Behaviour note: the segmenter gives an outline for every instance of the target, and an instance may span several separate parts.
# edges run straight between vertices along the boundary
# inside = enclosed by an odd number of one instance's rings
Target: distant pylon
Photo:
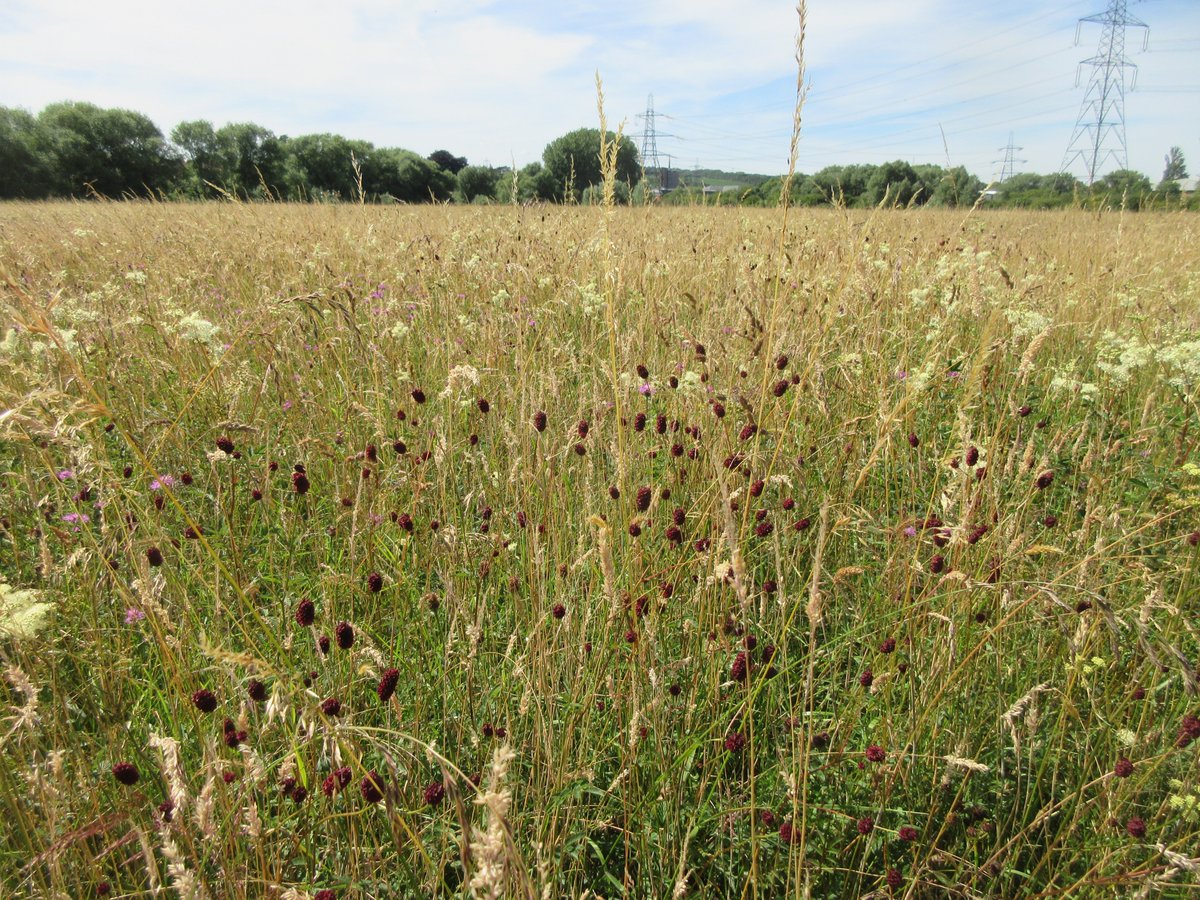
[[[1019,160],[1015,158],[1015,152],[1023,149],[1023,147],[1016,147],[1013,143],[1013,133],[1010,131],[1007,145],[1003,148],[999,148],[1004,154],[1003,160],[994,160],[993,164],[1000,162],[1001,168],[998,183],[1003,183],[1015,174],[1015,167],[1017,163],[1023,164],[1029,162],[1023,158]]]
[[[1132,69],[1131,91],[1136,83],[1136,65],[1125,57],[1125,29],[1131,27],[1147,28],[1144,44],[1148,39],[1148,25],[1127,13],[1128,0],[1109,0],[1107,11],[1079,19],[1076,42],[1083,22],[1102,24],[1102,31],[1097,54],[1081,62],[1081,66],[1090,66],[1092,71],[1073,133],[1064,157],[1062,171],[1066,172],[1078,161],[1082,161],[1089,185],[1094,182],[1100,169],[1111,159],[1119,170],[1128,167],[1124,107],[1126,69]],[[1077,86],[1080,79],[1077,71]]]
[[[654,108],[653,97],[652,93],[648,95],[646,113],[641,117],[644,121],[641,150],[641,159],[644,174],[653,171],[661,187],[663,172],[657,146],[657,137],[655,121],[656,115]]]

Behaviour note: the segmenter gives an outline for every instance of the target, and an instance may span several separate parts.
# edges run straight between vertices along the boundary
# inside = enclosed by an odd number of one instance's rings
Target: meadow
[[[1200,426],[1200,221],[1186,213],[710,209],[103,203],[0,205],[0,685],[0,880],[8,896],[365,898],[1190,896],[1200,889]]]

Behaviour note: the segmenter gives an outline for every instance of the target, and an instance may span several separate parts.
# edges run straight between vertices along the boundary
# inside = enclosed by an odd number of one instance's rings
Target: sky
[[[540,158],[545,143],[570,130],[598,125],[596,75],[602,77],[606,118],[641,145],[650,93],[660,161],[682,170],[700,167],[769,174],[786,172],[797,85],[795,6],[785,0],[560,0],[208,0],[204,5],[167,0],[0,0],[0,104],[37,111],[51,101],[78,100],[142,111],[167,134],[179,121],[255,122],[283,135],[329,132],[426,154],[444,148],[477,164],[520,166]],[[998,174],[1011,138],[1015,171],[1055,172],[1062,166],[1088,83],[1102,28],[1078,18],[1103,12],[1110,0],[1011,0],[994,3],[954,0],[809,0],[804,46],[807,91],[802,110],[798,170],[809,173],[831,164],[899,159],[965,166],[985,180]],[[1150,25],[1146,50],[1141,27],[1127,30],[1126,57],[1137,66],[1136,88],[1125,93],[1128,164],[1158,182],[1169,147],[1182,147],[1191,175],[1200,174],[1200,2],[1196,0],[1130,0],[1129,13]]]

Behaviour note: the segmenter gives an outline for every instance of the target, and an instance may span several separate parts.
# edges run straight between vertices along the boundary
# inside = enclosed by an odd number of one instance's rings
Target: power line
[[[1125,56],[1125,34],[1127,27],[1147,28],[1145,39],[1148,43],[1148,25],[1127,13],[1127,0],[1110,0],[1105,12],[1081,18],[1077,27],[1077,36],[1084,23],[1101,24],[1102,31],[1097,54],[1080,63],[1093,69],[1061,169],[1064,173],[1077,161],[1082,161],[1089,185],[1095,181],[1098,170],[1111,159],[1119,170],[1128,168],[1124,106],[1126,68],[1133,71],[1130,87],[1135,86],[1137,66]]]
[[[998,182],[1003,183],[1015,173],[1015,167],[1016,163],[1026,164],[1029,161],[1024,159],[1017,160],[1014,152],[1025,149],[1022,147],[1016,147],[1013,143],[1013,132],[1010,131],[1007,145],[1003,148],[999,148],[1004,152],[1004,156],[1002,160],[993,160],[993,163],[1000,162],[1001,168]]]

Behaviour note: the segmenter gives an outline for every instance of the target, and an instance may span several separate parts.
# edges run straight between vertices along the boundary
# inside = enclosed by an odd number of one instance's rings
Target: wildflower
[[[349,623],[342,621],[337,624],[335,628],[335,635],[339,648],[343,650],[348,650],[353,646],[355,638],[353,628]]]
[[[738,652],[731,667],[730,677],[733,681],[744,682],[747,677],[749,669],[749,664],[746,652]]]
[[[331,718],[335,718],[339,716],[341,711],[341,703],[339,699],[335,697],[331,697],[322,701],[321,705],[321,709],[324,714]]]
[[[869,745],[865,753],[867,759],[872,762],[883,762],[886,758],[886,751],[881,747],[877,745]]]
[[[392,446],[396,455],[403,455],[407,453],[407,446],[403,440],[395,440]]]
[[[533,425],[538,432],[544,432],[547,425],[547,414],[543,411],[539,411],[535,413],[533,420]]]
[[[871,687],[874,678],[872,670],[867,669],[860,675],[859,682],[862,687],[867,688]]]
[[[1128,777],[1132,774],[1134,767],[1131,761],[1127,758],[1121,757],[1117,762],[1114,768],[1114,776],[1124,778]]]
[[[1180,728],[1177,733],[1176,747],[1181,748],[1185,748],[1195,741],[1200,737],[1200,719],[1193,715],[1184,715]]]
[[[894,652],[896,646],[896,642],[894,638],[889,637],[883,641],[879,648],[881,653],[888,654]]]
[[[965,461],[968,467],[973,467],[977,463],[979,456],[979,452],[976,446],[972,445],[968,449],[965,455]]]
[[[335,794],[345,789],[350,783],[352,776],[351,771],[349,767],[342,767],[330,773],[322,782],[322,791],[326,797],[331,797]]]
[[[639,393],[643,396],[651,396],[653,392],[653,386],[647,382],[640,385],[638,389]]]
[[[362,780],[360,784],[360,791],[363,798],[368,804],[374,804],[383,799],[385,790],[385,783],[382,776],[377,772],[371,769]]]
[[[725,738],[724,745],[725,750],[731,753],[738,753],[745,747],[746,739],[742,732],[734,731]]]
[[[775,397],[779,398],[783,396],[790,386],[790,382],[785,379],[781,379],[774,384],[772,391]]]
[[[1040,491],[1050,486],[1054,478],[1054,473],[1050,470],[1046,470],[1040,473],[1036,481],[1036,486]]]
[[[639,512],[643,512],[647,511],[652,499],[652,489],[648,485],[638,488],[636,496],[636,506]]]
[[[916,448],[919,446],[920,442],[919,438],[915,432],[910,432],[908,436],[908,441],[911,447]]]
[[[969,544],[974,545],[988,532],[990,526],[984,525],[979,525],[972,529],[967,539]]]
[[[297,606],[295,613],[295,619],[298,624],[305,627],[312,626],[315,616],[315,604],[310,600],[306,599],[302,599]]]
[[[300,495],[304,495],[309,490],[310,484],[305,472],[297,471],[292,474],[291,479],[295,492]]]
[[[910,826],[902,826],[898,832],[898,838],[903,842],[910,843],[916,840],[918,836],[918,833],[916,829]]]
[[[328,634],[322,634],[317,638],[318,648],[322,655],[328,655],[330,648],[331,643]]]
[[[874,829],[875,823],[872,817],[867,816],[859,819],[856,824],[857,830],[861,835],[867,835]]]
[[[749,423],[742,428],[739,434],[739,439],[745,441],[752,437],[757,433],[758,429],[756,425],[752,423]]]
[[[145,612],[137,608],[131,607],[126,609],[124,620],[127,625],[133,624],[146,618]]]
[[[886,882],[891,889],[896,890],[900,889],[904,883],[903,875],[898,869],[890,868],[887,872],[885,878]]]
[[[668,689],[669,692],[672,697],[678,697],[681,693],[682,689],[680,684],[676,683],[672,683]]]
[[[1027,405],[1023,405],[1017,410],[1017,414],[1023,418],[1028,416],[1032,411],[1031,407]]]
[[[553,617],[560,620],[564,618],[566,614],[566,609],[564,605],[560,603],[554,605],[552,612]]]
[[[477,409],[483,414],[487,414],[491,408],[488,400],[484,398],[479,398],[477,401]]]
[[[762,521],[755,527],[755,533],[757,537],[762,538],[769,536],[773,531],[773,524],[768,521]]]
[[[776,368],[781,371],[787,368],[789,361],[789,357],[785,354],[780,354],[775,361]]]
[[[380,573],[376,572],[372,572],[368,575],[367,582],[368,588],[371,593],[378,593],[382,590],[383,584],[383,579]]]
[[[645,413],[640,412],[636,414],[634,421],[634,428],[636,432],[643,432],[646,426],[647,418]]]
[[[1187,538],[1187,543],[1193,547],[1200,545],[1200,530],[1197,530],[1190,533]]]
[[[779,827],[778,833],[784,844],[792,844],[798,841],[800,836],[798,830],[794,828],[791,822],[785,821]]]
[[[440,804],[445,796],[445,788],[442,781],[435,781],[426,786],[423,793],[425,804],[431,806],[436,806]]]
[[[411,392],[412,399],[418,404],[422,404],[426,402],[426,397],[423,391],[419,388],[414,388]]]
[[[393,695],[397,686],[400,671],[396,668],[388,668],[382,674],[377,687],[377,694],[380,701],[386,703]]]
[[[229,436],[224,435],[217,438],[216,443],[217,448],[227,454],[231,455],[234,451],[234,445],[232,440]]]
[[[656,416],[655,431],[661,435],[666,433],[667,429],[667,419],[665,415],[661,414]]]
[[[945,563],[944,556],[939,554],[931,558],[928,567],[931,572],[935,574],[941,573],[945,567]]]
[[[714,402],[712,405],[713,414],[718,418],[723,418],[726,414],[726,408],[719,402]]]
[[[256,702],[264,702],[267,698],[267,693],[265,685],[259,680],[251,678],[247,686],[247,693],[250,699]]]
[[[132,786],[137,783],[140,777],[140,773],[135,764],[128,762],[119,762],[112,766],[112,773],[115,779],[120,783],[127,786]]]
[[[1146,826],[1144,820],[1140,817],[1134,816],[1128,820],[1125,827],[1128,834],[1133,837],[1139,839],[1145,836],[1146,832]]]
[[[1058,520],[1057,516],[1051,515],[1047,515],[1042,521],[1043,527],[1052,528],[1058,526]]]

